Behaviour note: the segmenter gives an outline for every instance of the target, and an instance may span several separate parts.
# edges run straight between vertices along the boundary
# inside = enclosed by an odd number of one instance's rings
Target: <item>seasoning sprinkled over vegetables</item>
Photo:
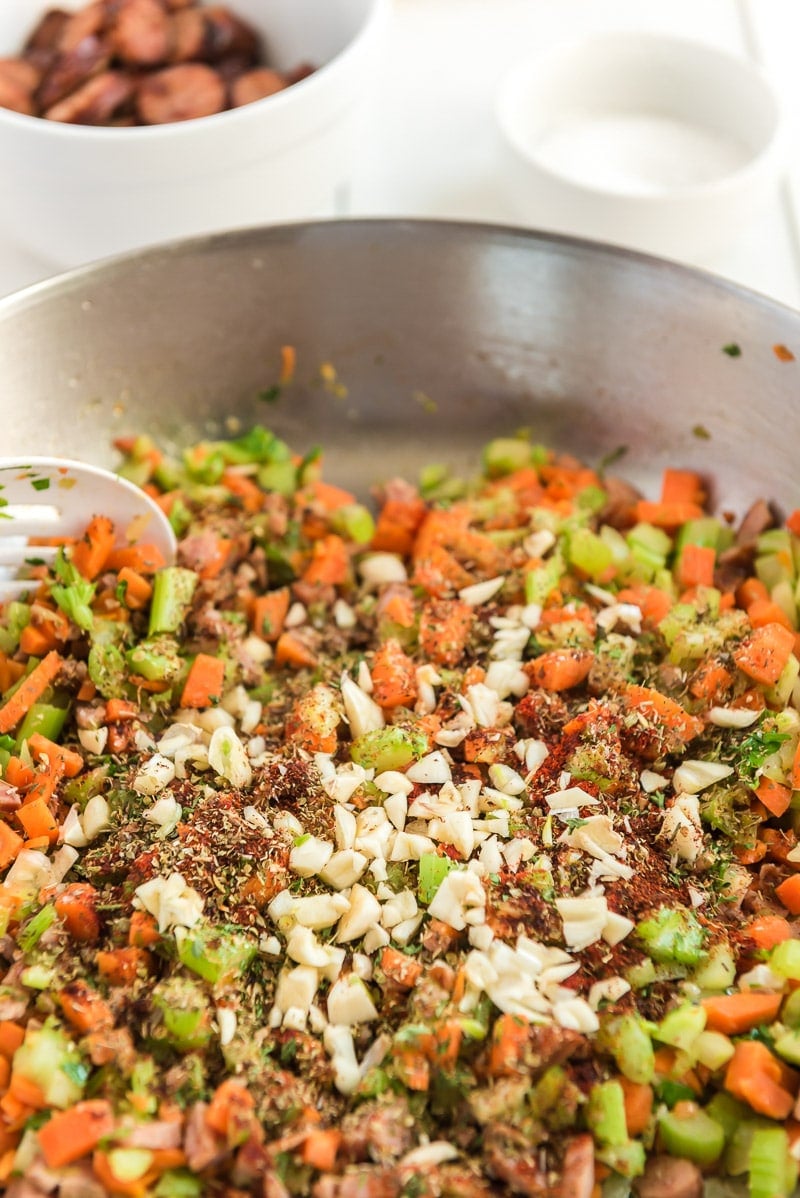
[[[800,640],[797,611],[800,511],[780,526],[762,499],[735,525],[708,513],[705,481],[691,470],[667,469],[659,497],[644,498],[625,482],[516,436],[487,445],[480,478],[463,481],[428,465],[416,485],[394,478],[377,489],[375,510],[324,478],[318,450],[301,458],[265,427],[232,440],[203,442],[171,457],[145,436],[121,440],[122,473],[157,498],[180,539],[176,566],[145,543],[126,547],[102,512],[48,564],[31,564],[28,595],[0,609],[0,1182],[9,1195],[314,1198],[586,1198],[631,1188],[643,1198],[700,1198],[707,1175],[743,1179],[752,1198],[788,1198],[796,1185],[800,1140]]]

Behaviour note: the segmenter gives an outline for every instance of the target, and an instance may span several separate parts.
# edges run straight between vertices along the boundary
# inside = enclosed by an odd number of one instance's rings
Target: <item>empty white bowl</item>
[[[556,231],[588,236],[660,254],[701,260],[712,256],[754,218],[776,184],[781,156],[782,123],[779,103],[764,74],[749,62],[704,43],[643,33],[593,34],[529,57],[515,65],[500,84],[495,111],[504,151],[502,167],[516,211],[524,222]]]
[[[169,239],[268,222],[329,216],[341,209],[357,151],[360,112],[380,50],[389,0],[229,0],[229,8],[263,34],[272,66],[288,70],[305,60],[319,66],[312,75],[275,95],[226,112],[178,123],[136,128],[98,128],[58,123],[0,109],[0,162],[4,163],[0,188],[0,232],[54,264],[68,266]],[[49,3],[45,0],[2,0],[0,7],[0,57],[15,55]],[[69,0],[59,6],[76,10],[86,0]]]

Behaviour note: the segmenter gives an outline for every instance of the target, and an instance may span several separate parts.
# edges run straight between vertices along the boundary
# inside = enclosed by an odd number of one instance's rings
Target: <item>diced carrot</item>
[[[456,666],[460,661],[475,620],[475,610],[463,601],[454,599],[434,599],[424,603],[420,619],[419,641],[423,654],[432,662],[446,666]]]
[[[707,497],[705,487],[701,478],[696,472],[671,468],[666,468],[662,477],[661,500],[662,504],[681,503],[689,503],[702,506],[705,502]]]
[[[702,732],[703,726],[701,721],[684,710],[680,704],[652,688],[630,684],[626,688],[622,695],[627,705],[640,711],[652,721],[664,725],[684,743],[688,743]]]
[[[44,769],[37,772],[33,783],[28,789],[25,796],[23,807],[39,802],[49,805],[55,793],[57,787],[64,775],[60,763],[57,761],[50,764]]]
[[[23,790],[33,783],[37,774],[32,767],[22,762],[21,758],[11,755],[4,771],[4,779],[8,784]]]
[[[144,575],[125,565],[118,573],[118,583],[124,587],[124,594],[123,601],[126,607],[133,611],[142,610],[152,598],[153,588]]]
[[[127,1181],[119,1178],[114,1172],[109,1155],[97,1148],[92,1155],[92,1166],[96,1179],[103,1187],[106,1192],[118,1198],[145,1198],[150,1191],[150,1184],[154,1179],[148,1170],[142,1177],[132,1181]]]
[[[106,951],[98,951],[95,958],[98,971],[111,985],[122,985],[131,983],[141,971],[148,972],[151,960],[150,955],[146,950],[133,946],[128,946]]]
[[[197,572],[202,580],[210,580],[218,577],[228,561],[233,543],[229,538],[219,536],[208,541],[207,549],[203,556],[202,564],[198,564]]]
[[[435,1026],[432,1039],[433,1043],[430,1050],[430,1061],[438,1070],[453,1070],[457,1063],[463,1040],[463,1024],[458,1018],[449,1018],[438,1022]]]
[[[308,488],[314,501],[328,512],[332,512],[346,506],[351,506],[357,502],[355,495],[350,491],[319,479],[310,483]]]
[[[5,869],[16,857],[23,847],[23,838],[4,820],[0,820],[0,869]]]
[[[29,656],[41,657],[56,647],[57,641],[53,630],[48,627],[36,626],[31,622],[21,631],[19,643],[20,649]]]
[[[633,1138],[640,1136],[648,1127],[652,1115],[653,1103],[653,1088],[647,1084],[634,1082],[625,1076],[621,1076],[617,1079],[623,1091],[625,1116],[628,1135]]]
[[[766,854],[766,845],[759,841],[750,846],[746,845],[739,845],[734,848],[733,853],[736,860],[742,865],[752,865],[762,860]]]
[[[433,545],[425,556],[416,558],[414,572],[411,580],[414,586],[422,588],[430,595],[439,598],[461,589],[474,582],[474,577],[464,568],[453,554],[442,545]]]
[[[26,668],[22,662],[14,661],[6,653],[0,653],[0,695],[12,687],[24,674]]]
[[[0,1055],[10,1060],[25,1039],[25,1028],[17,1022],[3,1019],[0,1023]]]
[[[84,981],[78,979],[68,984],[57,993],[56,998],[66,1019],[75,1029],[83,1034],[108,1030],[114,1026],[115,1020],[110,1007],[104,998]]]
[[[287,344],[281,347],[281,364],[279,378],[279,384],[284,385],[293,380],[295,373],[297,361],[297,356],[296,349],[293,345]]]
[[[380,964],[383,973],[397,985],[404,989],[412,989],[422,973],[422,966],[420,962],[407,954],[388,946],[382,952]]]
[[[790,780],[793,791],[800,789],[800,741],[794,755]]]
[[[394,1049],[393,1060],[395,1068],[400,1079],[407,1088],[419,1092],[426,1092],[430,1086],[430,1064],[426,1055],[418,1049]]]
[[[776,819],[783,815],[788,809],[791,802],[792,792],[790,788],[763,776],[756,789],[756,794],[759,800]]]
[[[221,1135],[229,1137],[232,1121],[239,1128],[244,1129],[255,1108],[255,1100],[244,1084],[232,1078],[228,1078],[217,1087],[205,1112],[205,1121],[208,1126]]]
[[[258,597],[254,600],[250,615],[250,621],[253,631],[259,636],[268,641],[273,642],[277,640],[283,630],[284,622],[290,606],[291,599],[289,587],[283,587]]]
[[[96,907],[98,895],[95,887],[88,883],[72,883],[55,899],[55,909],[72,939],[82,943],[93,943],[98,940],[100,933],[100,922]]]
[[[34,1109],[43,1109],[47,1104],[43,1091],[38,1084],[19,1071],[12,1072],[8,1093],[18,1102]]]
[[[668,614],[673,605],[673,600],[669,592],[658,587],[645,584],[622,588],[618,593],[617,598],[620,603],[630,603],[639,606],[641,610],[644,624],[649,627],[654,627]]]
[[[413,627],[416,618],[414,601],[412,593],[408,589],[399,590],[389,595],[387,587],[387,596],[381,598],[379,609],[381,616],[387,621],[407,629]]]
[[[225,661],[221,658],[198,652],[191,666],[181,694],[180,703],[182,707],[198,709],[208,708],[220,702],[223,693],[225,673]]]
[[[792,937],[792,927],[785,918],[775,915],[763,915],[751,921],[744,929],[744,934],[751,938],[759,949],[767,950]]]
[[[16,817],[23,828],[28,838],[46,838],[51,843],[55,843],[58,837],[58,825],[48,805],[44,800],[39,798],[23,805],[16,813]]]
[[[78,1102],[68,1110],[54,1112],[48,1122],[38,1130],[38,1140],[47,1165],[50,1169],[58,1169],[79,1159],[94,1149],[100,1141],[114,1130],[115,1120],[111,1104],[103,1098]]]
[[[791,914],[796,915],[800,915],[800,874],[794,874],[779,884],[775,889],[775,895]]]
[[[309,1133],[303,1144],[302,1153],[302,1160],[305,1165],[323,1173],[331,1173],[335,1167],[337,1154],[342,1141],[342,1132],[334,1128],[327,1129],[315,1129]]]
[[[730,1036],[741,1035],[759,1025],[771,1023],[776,1019],[783,1000],[783,994],[762,993],[754,991],[743,991],[738,993],[710,997],[703,1000],[702,1005],[706,1013],[706,1025],[709,1030],[720,1032]]]
[[[425,502],[420,497],[413,497],[406,500],[396,499],[389,499],[385,502],[378,515],[372,542],[372,548],[379,551],[392,552],[405,556],[411,553],[417,531],[426,515],[427,509]]]
[[[24,717],[30,708],[42,695],[57,677],[63,667],[63,659],[57,651],[51,650],[23,680],[14,693],[0,709],[0,733],[10,732]]]
[[[453,504],[449,509],[434,509],[428,512],[421,523],[414,541],[412,556],[415,561],[428,556],[434,544],[449,547],[462,535],[469,525],[470,511],[466,504]]]
[[[489,1057],[488,1074],[493,1078],[516,1076],[524,1072],[526,1051],[528,1047],[530,1036],[530,1025],[524,1017],[508,1014],[501,1014],[496,1021],[492,1033],[492,1039]]]
[[[796,631],[788,615],[779,604],[771,600],[761,600],[757,599],[752,602],[747,609],[747,615],[752,628],[759,628],[772,623],[779,624],[793,633]]]
[[[84,578],[94,580],[105,568],[114,546],[115,532],[112,521],[107,516],[95,516],[89,523],[84,534],[71,549],[71,562]]]
[[[704,515],[703,507],[696,503],[684,501],[661,503],[644,500],[640,500],[636,503],[635,512],[637,521],[668,529],[675,529],[691,520],[700,518]]]
[[[105,709],[105,722],[108,724],[129,721],[137,718],[140,714],[140,710],[137,704],[129,700],[124,699],[112,698],[107,701]]]
[[[758,683],[769,686],[774,685],[780,676],[794,648],[794,635],[782,625],[772,622],[757,628],[734,648],[733,656],[738,668]]]
[[[750,576],[741,582],[736,589],[736,601],[742,609],[747,610],[754,602],[761,601],[766,602],[770,601],[770,595],[764,583],[758,577]]]
[[[711,547],[692,544],[687,544],[682,548],[677,572],[679,584],[683,587],[709,586],[713,585],[716,551]]]
[[[0,1092],[7,1090],[9,1084],[11,1073],[11,1061],[5,1057],[0,1056]],[[2,1144],[2,1139],[0,1135],[0,1144]]]
[[[108,569],[119,574],[123,569],[129,569],[140,575],[151,575],[155,573],[166,565],[166,560],[157,545],[149,543],[138,543],[133,545],[113,549],[109,556],[106,564]]]
[[[533,685],[552,692],[559,692],[573,688],[585,680],[596,657],[591,650],[576,649],[551,649],[523,666]]]
[[[129,945],[142,948],[149,948],[161,939],[157,924],[153,916],[144,911],[134,910],[131,915],[128,936]]]
[[[251,513],[257,512],[262,508],[264,501],[264,493],[253,479],[242,473],[229,469],[224,472],[220,481],[240,502],[244,510]]]
[[[83,770],[84,760],[80,753],[60,745],[38,733],[33,733],[28,740],[28,746],[32,756],[37,761],[46,760],[52,764],[59,763],[64,776],[71,778],[75,777]]]
[[[296,668],[314,668],[317,664],[317,657],[300,637],[291,632],[283,632],[279,637],[276,645],[274,661],[277,666],[286,665]]]
[[[787,528],[796,536],[800,536],[800,509],[795,509],[787,516],[785,523]]]
[[[400,706],[411,707],[417,699],[418,691],[415,665],[396,639],[389,638],[376,650],[371,671],[373,686],[372,698],[381,708],[388,709]]]
[[[689,684],[689,692],[693,697],[706,700],[710,705],[723,699],[733,683],[733,676],[730,670],[718,660],[712,657],[707,659],[699,665],[692,675]]]
[[[81,684],[76,694],[76,699],[80,702],[89,702],[94,699],[97,693],[97,689],[94,683],[87,677]]]
[[[753,1110],[770,1118],[778,1120],[786,1119],[793,1109],[796,1086],[792,1083],[789,1089],[786,1084],[793,1072],[783,1065],[761,1041],[744,1039],[736,1042],[734,1054],[727,1067],[724,1086],[729,1092],[749,1105]]]
[[[330,534],[314,542],[311,560],[303,573],[303,581],[313,585],[340,585],[347,580],[350,570],[350,558],[344,538],[336,534]]]
[[[793,352],[786,346],[782,344],[776,344],[772,346],[775,357],[780,361],[784,363],[794,362],[796,360]]]

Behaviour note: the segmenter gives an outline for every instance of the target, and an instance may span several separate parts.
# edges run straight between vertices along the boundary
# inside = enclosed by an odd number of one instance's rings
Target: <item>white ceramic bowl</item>
[[[513,67],[500,84],[495,113],[503,148],[503,170],[516,211],[525,223],[560,232],[573,233],[670,256],[708,260],[755,217],[775,185],[781,157],[782,122],[779,102],[762,72],[747,61],[700,42],[643,33],[593,34],[528,57]]]
[[[320,65],[313,75],[268,98],[209,117],[161,126],[114,129],[61,124],[0,109],[0,231],[50,262],[65,267],[177,237],[269,222],[334,215],[342,209],[357,147],[359,116],[379,54],[389,0],[229,0],[229,7],[264,35],[271,64],[286,70],[305,60]],[[0,56],[16,54],[43,11],[52,6],[45,0],[0,0]],[[86,0],[68,0],[59,6],[75,10]]]

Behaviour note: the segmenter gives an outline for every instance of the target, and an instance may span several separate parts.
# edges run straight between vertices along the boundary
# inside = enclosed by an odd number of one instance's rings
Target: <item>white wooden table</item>
[[[351,194],[351,213],[361,215],[412,215],[517,223],[497,162],[497,138],[492,117],[493,95],[502,72],[521,54],[585,29],[645,29],[703,39],[761,62],[774,81],[792,123],[794,160],[770,208],[723,254],[699,264],[800,309],[800,73],[796,64],[800,39],[800,3],[796,0],[599,0],[394,0],[385,56],[370,109]],[[55,269],[4,239],[0,228],[0,295],[48,276]]]

